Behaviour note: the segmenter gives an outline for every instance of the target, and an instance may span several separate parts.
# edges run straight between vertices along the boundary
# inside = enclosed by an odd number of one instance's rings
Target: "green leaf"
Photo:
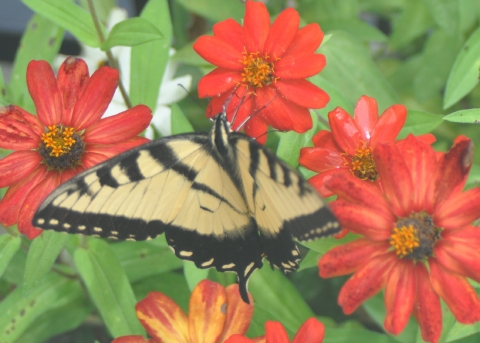
[[[192,291],[199,282],[205,279],[207,279],[209,271],[209,269],[203,269],[197,268],[193,262],[189,261],[183,261],[184,267],[184,275],[186,279],[190,291]]]
[[[89,294],[101,315],[111,334],[115,337],[127,335],[145,335],[145,332],[138,320],[135,313],[135,308],[136,300],[127,277],[114,253],[109,245],[104,241],[96,239],[89,239],[89,244],[88,249],[78,248],[74,255],[75,264],[85,284]]]
[[[245,7],[241,1],[208,0],[199,1],[197,0],[177,0],[177,2],[184,6],[188,10],[206,18],[214,22],[222,21],[228,18],[232,18],[239,21],[243,18]]]
[[[358,19],[352,18],[347,19],[334,19],[326,21],[321,22],[321,27],[324,32],[330,32],[336,30],[341,30],[346,32],[364,41],[371,42],[369,41],[384,42],[388,40],[387,36],[378,29],[373,26],[366,23]]]
[[[299,269],[296,271],[301,271],[305,269],[316,267],[317,267],[319,259],[319,258],[324,254],[314,250],[309,250],[305,257],[301,261]]]
[[[160,86],[162,79],[169,57],[169,50],[171,45],[172,33],[172,29],[168,1],[164,0],[152,0],[147,2],[140,16],[154,25],[164,35],[165,39],[161,40],[156,40],[140,45],[132,47],[131,54],[130,87],[130,97],[133,105],[142,104],[149,106],[153,113],[156,109]]]
[[[409,110],[406,121],[404,125],[397,138],[400,139],[406,138],[408,134],[412,134],[417,136],[424,134],[429,133],[442,123],[443,119],[440,115],[423,112],[419,111]]]
[[[57,55],[61,44],[64,31],[52,22],[37,13],[32,18],[27,25],[27,28],[23,34],[19,48],[17,51],[9,85],[10,97],[9,101],[35,114],[35,108],[33,101],[28,93],[26,82],[26,71],[28,63],[32,60],[45,60],[51,63]]]
[[[372,59],[369,52],[362,43],[345,33],[339,31],[335,31],[330,40],[321,46],[319,51],[325,55],[328,62],[326,66],[320,75],[326,79],[338,89],[344,91],[351,102],[355,104],[361,96],[366,95],[373,97],[377,100],[380,109],[384,109],[394,104],[399,102],[398,96],[382,74]]]
[[[25,295],[27,295],[33,291],[43,277],[45,276],[52,266],[63,248],[64,244],[68,237],[66,233],[60,233],[53,231],[44,231],[41,235],[34,240],[30,246],[27,258],[24,277],[23,290]]]
[[[0,106],[4,106],[8,104],[7,101],[7,90],[4,79],[2,68],[0,68]]]
[[[47,311],[54,308],[58,308],[68,304],[79,297],[83,298],[81,286],[78,282],[64,278],[50,272],[28,296],[24,296],[23,290],[21,286],[12,291],[0,304],[0,341],[5,343],[26,342],[19,339],[23,334],[30,330],[31,326],[39,319],[44,316]]]
[[[454,112],[443,117],[443,119],[452,122],[465,123],[476,124],[480,124],[480,108],[474,108],[476,109],[471,109],[461,110]]]
[[[157,27],[147,20],[142,18],[136,17],[118,23],[113,27],[104,43],[102,44],[101,49],[105,51],[115,46],[134,46],[157,40],[164,39],[163,35]]]
[[[92,47],[99,47],[101,43],[90,13],[85,10],[70,0],[22,0],[23,3],[32,9],[32,10],[69,31],[79,40],[85,44]]]
[[[21,244],[21,240],[20,236],[14,237],[7,234],[0,235],[0,277],[1,277],[11,260],[19,249]]]
[[[194,128],[193,127],[185,116],[183,112],[177,104],[172,104],[171,107],[172,112],[171,113],[171,126],[172,134],[178,134],[190,132],[194,132]]]
[[[448,79],[445,92],[443,108],[446,109],[457,103],[462,98],[470,92],[478,83],[480,63],[480,27],[470,36],[462,48],[456,59]]]
[[[439,27],[440,27],[452,36],[456,37],[459,31],[460,25],[460,4],[459,0],[425,0],[426,5],[433,18]]]
[[[339,328],[336,327],[332,328],[328,327],[325,332],[325,336],[324,343],[351,342],[364,342],[387,343],[393,343],[398,342],[395,338],[390,336],[369,330],[357,327],[353,327],[350,325],[344,325]]]

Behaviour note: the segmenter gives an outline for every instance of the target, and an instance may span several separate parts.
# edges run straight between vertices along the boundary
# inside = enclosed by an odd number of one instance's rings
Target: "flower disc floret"
[[[47,128],[46,132],[41,135],[41,143],[39,148],[39,152],[43,159],[43,163],[45,163],[49,169],[54,169],[60,171],[81,165],[81,158],[85,150],[85,144],[80,134],[76,132],[73,127],[67,127],[60,125],[52,125]]]

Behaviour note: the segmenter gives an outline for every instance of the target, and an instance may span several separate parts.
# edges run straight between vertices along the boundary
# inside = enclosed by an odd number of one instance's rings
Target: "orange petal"
[[[111,343],[156,343],[155,341],[151,339],[147,339],[142,336],[135,336],[131,335],[133,336],[125,336],[114,339]]]
[[[324,325],[315,318],[310,318],[305,321],[299,329],[294,338],[292,343],[322,343],[324,337],[325,331]]]
[[[290,341],[287,333],[285,329],[281,323],[273,321],[267,320],[265,324],[266,339],[266,343],[289,343]]]
[[[147,331],[150,336],[158,342],[167,343],[190,343],[188,327],[188,321],[186,316],[180,307],[170,298],[159,292],[150,292],[145,299],[136,304],[136,310],[137,315],[140,321]]]
[[[218,342],[223,342],[227,338],[235,334],[243,335],[247,332],[254,310],[253,299],[249,292],[249,300],[250,304],[246,304],[240,297],[239,288],[238,284],[232,284],[226,288],[227,300],[227,309],[226,320],[224,330]]]
[[[224,329],[226,320],[227,306],[227,295],[224,287],[217,283],[207,280],[202,280],[195,288],[191,295],[189,306],[189,314],[188,321],[191,343],[210,343],[217,342]]]
[[[230,337],[226,340],[225,339],[224,343],[253,343],[254,341],[248,338],[237,334]]]

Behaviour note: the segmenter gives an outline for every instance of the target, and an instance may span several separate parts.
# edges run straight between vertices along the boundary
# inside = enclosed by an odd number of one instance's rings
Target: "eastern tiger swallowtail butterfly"
[[[261,268],[263,256],[274,266],[285,272],[297,269],[300,255],[292,237],[302,241],[331,235],[340,232],[339,223],[318,194],[295,170],[280,160],[267,149],[242,133],[232,132],[224,114],[216,115],[211,133],[189,133],[172,136],[153,141],[123,153],[79,174],[53,191],[40,206],[33,219],[33,225],[44,229],[124,240],[149,240],[163,233],[178,258],[193,261],[198,268],[215,268],[220,271],[231,271],[237,274],[242,299],[248,303],[247,282],[254,269]]]

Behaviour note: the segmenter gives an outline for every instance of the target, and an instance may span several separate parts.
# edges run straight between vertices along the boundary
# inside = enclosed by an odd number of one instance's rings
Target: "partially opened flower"
[[[200,80],[198,88],[200,98],[212,97],[207,115],[212,117],[223,111],[223,106],[227,105],[227,117],[231,122],[235,113],[237,115],[231,129],[238,130],[244,128],[247,135],[257,138],[261,142],[265,142],[268,125],[282,131],[293,130],[297,132],[305,132],[313,126],[308,108],[323,108],[329,100],[328,95],[321,89],[305,79],[319,73],[325,65],[325,56],[314,53],[322,42],[323,34],[318,24],[310,24],[299,30],[300,18],[298,12],[291,8],[284,10],[271,25],[267,7],[261,2],[247,1],[243,27],[231,18],[214,25],[213,30],[214,36],[201,36],[193,46],[194,50],[206,60],[218,67]]]
[[[80,59],[68,57],[60,68],[56,79],[49,64],[44,61],[30,61],[27,70],[27,86],[36,107],[37,117],[21,108],[13,105],[0,108],[0,148],[16,150],[0,161],[0,188],[9,186],[4,198],[0,201],[0,222],[7,227],[17,223],[19,231],[32,239],[43,231],[30,225],[33,215],[46,196],[58,186],[76,174],[124,151],[146,142],[145,138],[137,137],[148,125],[151,119],[151,112],[148,107],[140,105],[117,115],[104,119],[100,119],[107,107],[117,86],[118,72],[110,67],[102,67],[90,77],[85,62]]]
[[[265,325],[265,335],[263,336],[252,339],[247,338],[241,335],[234,335],[225,341],[225,343],[290,343],[290,340],[285,329],[281,323],[272,321],[267,321]],[[323,324],[313,317],[304,322],[296,334],[292,342],[293,343],[320,343],[323,341],[325,330]]]
[[[231,285],[225,288],[219,284],[208,280],[203,280],[196,286],[191,295],[188,317],[182,310],[170,297],[158,292],[150,292],[147,297],[136,305],[137,316],[151,338],[147,340],[141,336],[126,336],[115,339],[112,343],[135,343],[139,342],[160,343],[190,343],[199,342],[222,343],[233,334],[244,334],[248,329],[253,313],[253,305],[245,304],[240,296],[237,284]],[[251,298],[250,303],[254,303]]]
[[[364,237],[333,249],[325,254],[319,261],[320,274],[323,278],[354,273],[341,289],[338,301],[346,314],[350,314],[367,299],[385,288],[385,302],[387,313],[384,323],[386,330],[393,334],[399,334],[405,327],[412,312],[419,323],[423,339],[429,342],[438,342],[442,328],[442,317],[440,298],[444,300],[458,321],[467,324],[480,320],[480,300],[467,278],[480,282],[480,228],[471,225],[472,221],[480,217],[480,188],[462,192],[472,164],[473,146],[470,140],[460,136],[451,150],[438,159],[432,147],[410,134],[401,146],[390,143],[377,145],[373,155],[382,185],[382,190],[351,175],[334,175],[325,185],[338,195],[338,200],[330,203],[331,208],[343,226]]]

